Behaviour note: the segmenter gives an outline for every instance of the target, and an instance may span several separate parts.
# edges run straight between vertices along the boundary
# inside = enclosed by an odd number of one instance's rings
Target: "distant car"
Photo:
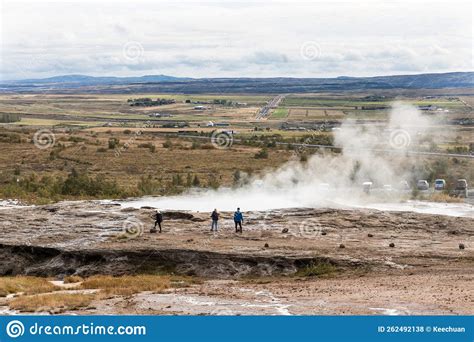
[[[363,191],[367,194],[369,194],[372,187],[373,183],[369,181],[362,183]]]
[[[446,181],[443,179],[436,179],[434,183],[434,189],[440,191],[445,189],[446,187]]]
[[[468,197],[468,187],[467,180],[465,179],[458,179],[456,183],[455,192],[456,195],[462,197]]]
[[[389,192],[393,190],[392,185],[388,184],[384,184],[386,185],[383,185],[383,190]]]
[[[400,181],[398,185],[398,189],[401,190],[410,190],[410,187],[408,182],[406,181]]]
[[[429,182],[426,180],[418,180],[417,185],[417,189],[420,190],[429,190]]]

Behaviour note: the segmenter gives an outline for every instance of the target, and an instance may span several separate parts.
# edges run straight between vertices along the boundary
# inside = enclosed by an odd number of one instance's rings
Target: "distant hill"
[[[342,91],[356,91],[378,89],[431,89],[454,88],[472,88],[474,84],[474,72],[453,72],[449,73],[364,77],[351,77],[343,76],[335,78],[198,78],[185,78],[162,75],[150,75],[138,77],[97,77],[82,75],[70,75],[58,76],[42,79],[34,79],[11,81],[6,81],[0,84],[0,92],[4,93],[23,92],[46,92],[123,93],[205,93],[296,93]]]
[[[65,85],[97,85],[102,84],[102,85],[138,83],[153,82],[170,82],[186,80],[190,80],[190,78],[182,78],[164,75],[148,75],[136,77],[115,77],[113,76],[97,77],[85,75],[62,75],[40,79],[30,79],[10,81],[2,82],[6,84],[56,84],[64,86]]]

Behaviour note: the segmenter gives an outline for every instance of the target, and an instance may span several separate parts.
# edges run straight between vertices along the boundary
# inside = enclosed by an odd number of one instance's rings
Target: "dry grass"
[[[0,278],[0,295],[3,296],[10,293],[23,293],[22,295],[6,300],[10,309],[25,312],[40,312],[54,311],[54,313],[59,313],[70,310],[77,310],[89,306],[93,300],[99,300],[109,298],[113,296],[128,296],[145,291],[150,291],[156,293],[160,293],[171,287],[178,288],[203,283],[200,279],[191,277],[181,276],[151,275],[144,275],[122,276],[117,277],[100,275],[90,277],[85,279],[78,276],[71,276],[64,279],[64,283],[74,283],[83,282],[76,288],[102,290],[95,293],[68,293],[64,291],[53,293],[45,293],[61,289],[51,284],[46,278],[26,277],[6,277]]]
[[[435,202],[457,203],[461,203],[465,201],[462,198],[449,196],[448,194],[442,193],[434,193],[428,197],[429,200]]]
[[[0,297],[8,296],[6,295],[11,294],[18,293],[31,294],[36,294],[55,291],[59,288],[52,284],[45,278],[34,277],[26,276],[19,276],[17,277],[0,277]]]
[[[121,277],[106,276],[98,275],[100,276],[95,276],[85,279],[81,285],[82,288],[87,289],[102,289],[106,295],[119,295],[126,296],[145,291],[151,291],[157,293],[163,292],[163,291],[171,286],[170,276],[152,275],[119,276]]]
[[[97,135],[84,131],[76,132],[70,135],[62,132],[55,132],[56,144],[66,146],[61,149],[38,149],[30,142],[35,130],[21,131],[22,143],[14,143],[0,142],[0,149],[5,152],[0,155],[0,183],[10,182],[15,177],[23,180],[33,175],[38,179],[50,176],[53,180],[57,177],[66,178],[73,169],[92,178],[99,176],[110,182],[114,181],[131,196],[140,196],[137,187],[142,177],[151,176],[157,189],[154,194],[159,195],[174,193],[185,188],[171,186],[172,177],[179,175],[184,183],[189,175],[198,177],[202,186],[207,186],[212,175],[223,186],[233,185],[234,174],[236,170],[249,174],[255,174],[267,169],[273,169],[283,164],[289,159],[291,151],[269,149],[269,158],[256,160],[252,158],[259,148],[236,145],[229,150],[196,148],[191,150],[192,142],[179,139],[171,139],[173,148],[165,148],[161,145],[166,141],[163,137],[156,137],[150,134],[144,133],[137,137],[133,134],[123,134],[123,127],[120,132],[108,133],[102,132]],[[6,189],[0,189],[0,197],[14,197],[29,203],[46,203],[40,201],[43,195],[38,192],[20,192],[10,195]],[[121,144],[129,144],[128,149],[120,150],[119,157],[113,149],[108,149],[108,140],[113,137],[119,139]],[[46,196],[45,200],[55,201],[65,199],[88,199],[78,196],[74,197],[60,196],[53,198]],[[153,144],[156,148],[155,153],[137,146],[144,144]],[[86,141],[76,143],[68,140],[72,138],[86,139]],[[202,146],[210,145],[207,140],[199,141]],[[22,164],[18,163],[17,156],[21,156]],[[54,150],[56,154],[53,159],[50,155]],[[101,148],[106,152],[97,152]],[[247,160],[252,163],[242,163]]]
[[[13,299],[9,302],[10,309],[26,312],[45,311],[55,310],[60,312],[70,310],[77,310],[89,306],[94,299],[96,295],[90,294],[73,293],[73,294],[58,293],[56,294],[44,294],[29,296],[20,296]]]
[[[299,270],[296,274],[297,276],[308,277],[319,276],[323,276],[335,273],[338,269],[333,265],[326,262],[319,262],[317,263],[313,263]]]
[[[72,276],[68,276],[64,278],[64,283],[66,284],[82,282],[83,280],[83,278],[79,276],[73,275]]]

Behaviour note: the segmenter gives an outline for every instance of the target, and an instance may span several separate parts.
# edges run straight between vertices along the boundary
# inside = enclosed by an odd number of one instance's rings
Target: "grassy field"
[[[223,96],[214,94],[192,95],[129,94],[123,95],[0,95],[0,113],[20,113],[22,121],[0,125],[0,147],[3,152],[0,156],[0,198],[18,198],[29,202],[42,203],[64,199],[125,197],[152,194],[159,195],[176,194],[192,186],[206,187],[231,186],[238,182],[236,174],[256,174],[282,165],[295,155],[291,146],[277,145],[276,142],[301,143],[310,135],[313,143],[330,144],[334,135],[330,129],[325,131],[283,130],[280,125],[284,122],[312,124],[324,121],[341,122],[347,118],[382,122],[388,119],[388,109],[364,110],[360,106],[389,105],[391,96],[375,101],[367,101],[368,94],[352,95],[305,94],[287,96],[279,108],[273,110],[269,119],[256,120],[257,111],[272,97],[264,95],[235,95]],[[473,142],[474,127],[447,125],[441,123],[427,139],[424,148],[465,153]],[[471,97],[466,95],[461,98],[447,96],[430,99],[417,95],[412,98],[404,97],[404,101],[417,105],[435,105],[450,109],[436,114],[446,120],[456,117],[472,118]],[[229,124],[216,129],[234,130],[236,141],[229,149],[217,148],[211,144],[210,134],[217,128],[208,126],[209,121]],[[175,98],[177,103],[155,107],[130,107],[126,99],[145,97]],[[33,143],[34,134],[41,128],[49,128],[54,136],[54,145],[38,149]],[[213,101],[224,99],[247,104],[238,107],[211,103],[206,110],[193,110],[195,104],[184,101]],[[97,191],[76,191],[70,194],[65,189],[71,181],[76,186],[99,186]],[[171,118],[150,118],[148,114],[157,112],[173,114]],[[178,137],[178,131],[202,137],[192,140]],[[464,161],[449,161],[449,167],[465,169]],[[187,127],[161,127],[168,122],[186,123]],[[437,142],[430,148],[432,140]],[[69,179],[74,171],[76,176]],[[163,134],[173,134],[169,138]]]
[[[272,119],[277,118],[275,119],[280,119],[284,118],[288,116],[288,112],[289,112],[287,108],[278,108],[274,110],[273,109],[271,116]]]

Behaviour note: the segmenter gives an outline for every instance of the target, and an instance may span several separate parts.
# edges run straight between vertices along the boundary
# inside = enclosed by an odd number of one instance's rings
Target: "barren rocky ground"
[[[288,209],[263,212],[247,212],[243,234],[235,234],[230,213],[222,213],[219,233],[210,233],[209,213],[165,211],[164,233],[152,234],[148,232],[153,223],[153,208],[135,209],[97,202],[63,202],[53,205],[29,207],[0,208],[0,275],[26,274],[62,278],[67,275],[89,276],[94,274],[171,273],[195,276],[204,280],[199,284],[184,288],[171,289],[162,294],[142,293],[130,297],[100,300],[82,313],[241,314],[473,314],[474,282],[474,218],[419,214],[410,212],[390,212],[365,209],[351,210],[329,209]],[[320,275],[307,273],[315,265],[331,265],[331,271]]]

